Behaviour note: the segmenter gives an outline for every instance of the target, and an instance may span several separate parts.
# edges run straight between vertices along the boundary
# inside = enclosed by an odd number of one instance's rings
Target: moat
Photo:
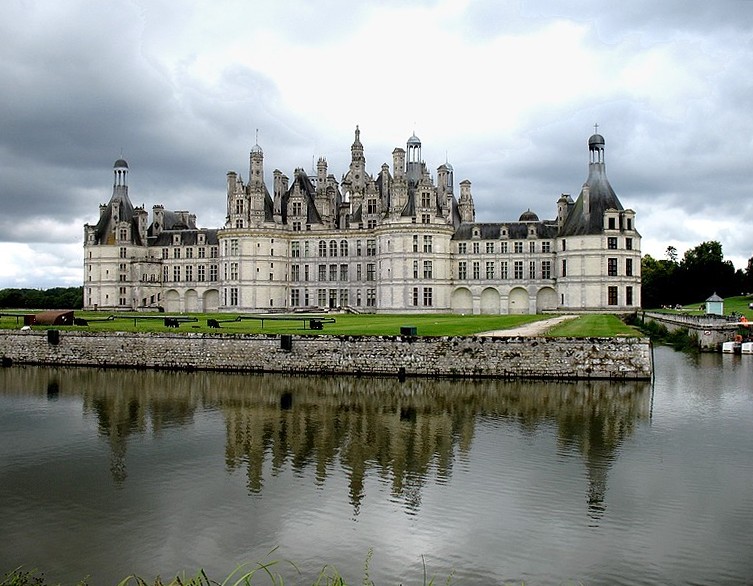
[[[352,583],[360,583],[369,549],[373,549],[369,575],[376,584],[421,583],[423,555],[428,573],[442,583],[452,573],[455,584],[544,583],[624,584],[743,583],[753,574],[753,490],[753,358],[711,354],[692,357],[664,348],[655,348],[655,380],[554,382],[355,378],[19,367],[0,368],[0,571],[23,565],[43,569],[48,578],[68,585],[88,575],[92,584],[113,584],[132,572],[150,578],[204,569],[219,582],[240,563],[262,561],[275,546],[274,559],[295,561],[303,575],[283,565],[287,583],[312,583],[324,564],[332,564]]]

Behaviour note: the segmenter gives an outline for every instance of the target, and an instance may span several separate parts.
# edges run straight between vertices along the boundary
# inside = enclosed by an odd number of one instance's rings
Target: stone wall
[[[638,313],[638,317],[645,323],[652,321],[662,324],[671,332],[683,329],[695,338],[701,351],[720,351],[724,342],[733,340],[738,331],[738,325],[736,320],[731,320],[721,316],[715,316],[709,315],[699,316],[676,314],[670,314],[645,311]]]
[[[129,333],[125,332],[99,333],[54,330],[25,332],[6,330],[0,332],[0,355],[4,364],[47,364],[81,366],[175,369],[262,371],[268,372],[422,376],[577,379],[593,378],[610,379],[650,379],[652,372],[651,342],[646,338],[585,338],[359,336],[297,335],[291,336],[187,333],[183,334]]]

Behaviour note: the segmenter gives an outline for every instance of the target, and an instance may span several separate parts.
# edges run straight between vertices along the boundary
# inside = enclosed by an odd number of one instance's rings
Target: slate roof
[[[482,240],[493,240],[502,239],[513,240],[526,239],[528,235],[529,226],[535,226],[537,238],[550,239],[557,236],[557,227],[555,221],[546,221],[535,223],[515,222],[487,223],[464,223],[460,224],[451,240],[472,240],[474,228],[479,228],[479,236],[475,239]],[[507,237],[501,237],[501,236],[503,226],[507,228]]]

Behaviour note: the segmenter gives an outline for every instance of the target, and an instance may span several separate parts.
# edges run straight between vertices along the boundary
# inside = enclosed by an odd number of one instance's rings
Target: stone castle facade
[[[528,209],[516,221],[476,223],[470,180],[461,181],[457,193],[451,164],[439,165],[434,179],[421,157],[421,141],[413,134],[404,148],[394,148],[392,168],[385,162],[375,176],[368,172],[360,132],[356,127],[349,168],[338,183],[322,157],[313,176],[298,168],[291,179],[275,169],[270,192],[264,180],[264,153],[258,144],[251,148],[248,180],[233,171],[227,173],[226,221],[222,229],[197,228],[195,214],[153,206],[151,224],[146,209],[133,206],[128,195],[128,164],[122,158],[115,162],[113,193],[108,203],[101,205],[98,223],[84,226],[84,309],[132,310],[162,307],[169,312],[244,312],[340,309],[387,313],[440,312],[504,314],[552,311],[631,311],[640,307],[640,239],[633,210],[623,208],[606,176],[603,136],[595,134],[588,140],[588,176],[576,200],[564,193],[556,202],[556,218],[544,221]]]

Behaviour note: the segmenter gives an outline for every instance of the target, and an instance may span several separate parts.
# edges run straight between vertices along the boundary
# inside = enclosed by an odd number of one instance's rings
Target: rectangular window
[[[230,279],[233,280],[237,280],[239,275],[239,266],[238,262],[231,262],[230,265]]]
[[[413,291],[413,306],[418,306],[419,304],[419,288],[414,286]]]
[[[185,280],[188,281],[193,281],[193,266],[189,265],[185,267]]]
[[[309,257],[310,255],[310,243],[307,239],[307,241],[304,241],[304,257]]]
[[[615,219],[614,217],[610,217],[609,219],[608,217],[608,229],[613,230],[615,229],[616,224]]]
[[[300,290],[298,289],[292,289],[291,292],[291,306],[294,307],[300,306]]]
[[[163,282],[168,282],[169,278],[169,267],[167,266],[163,266],[162,277]]]
[[[618,272],[617,263],[617,258],[608,258],[608,276],[617,276]]]
[[[508,269],[508,262],[506,261],[502,261],[500,265],[500,278],[504,280],[505,280],[509,278]]]
[[[233,255],[237,255],[239,252],[239,243],[238,239],[234,238],[230,240],[230,254]]]
[[[433,288],[429,287],[425,287],[423,291],[423,305],[429,307],[433,306]]]
[[[630,306],[633,305],[633,288],[632,286],[628,286],[627,288],[626,286],[626,305]]]
[[[175,248],[174,250],[173,248],[173,258],[176,259],[180,259],[181,257],[181,251],[179,248]]]
[[[476,280],[480,279],[480,262],[478,261],[473,261],[472,266],[473,272],[473,276],[472,278]]]
[[[423,252],[426,253],[431,253],[432,251],[432,236],[430,235],[424,235],[423,238]]]
[[[376,246],[376,240],[372,239],[368,239],[370,240],[367,240],[367,256],[376,256],[377,247]]]
[[[495,267],[495,263],[492,261],[487,261],[486,264],[486,279],[490,280],[494,279]]]
[[[418,260],[414,260],[413,263],[413,277],[414,279],[418,279],[419,275]]]
[[[167,248],[162,248],[162,259],[167,259],[169,255],[169,249]]]
[[[487,242],[486,245],[486,253],[489,254],[493,254],[494,252],[494,242]]]
[[[173,269],[173,281],[177,281],[176,282],[181,280],[180,276],[181,274],[180,266],[174,266]]]
[[[217,264],[212,264],[214,265],[210,265],[210,281],[218,281],[218,273],[219,273]]]
[[[300,256],[300,242],[298,241],[295,241],[291,242],[291,257],[295,258],[299,258]]]
[[[618,305],[618,288],[615,286],[608,286],[608,305]]]
[[[331,264],[329,268],[329,280],[332,281],[337,281],[338,271],[338,265],[334,264]]]
[[[626,259],[625,260],[625,272],[626,276],[633,276],[633,259],[629,258],[628,258]]]
[[[191,247],[187,247],[186,250],[186,258],[189,259],[193,258],[193,248]]]
[[[625,246],[627,250],[632,250],[633,248],[633,240],[631,237],[627,237],[625,240]]]
[[[514,264],[514,279],[518,280],[523,279],[523,261],[515,261]]]
[[[514,253],[522,253],[523,251],[523,242],[521,241],[517,241],[515,242],[514,243]]]
[[[318,306],[322,307],[326,307],[327,305],[327,290],[325,289],[317,289],[317,302]]]
[[[423,224],[430,224],[431,222],[431,215],[429,214],[422,214],[421,216],[421,220]]]
[[[458,253],[461,254],[466,254],[467,252],[467,243],[463,242],[458,244]],[[417,242],[416,244],[416,249],[417,247]]]
[[[544,279],[551,279],[551,261],[542,261],[541,266],[541,278]]]
[[[197,269],[197,280],[200,282],[204,282],[205,280],[206,275],[205,270],[205,265],[199,265]]]
[[[550,253],[551,251],[551,242],[547,241],[543,241],[541,246],[542,248],[542,253]]]
[[[322,264],[318,265],[318,281],[326,281],[326,266],[327,265]]]
[[[423,278],[426,279],[431,279],[432,277],[432,261],[427,260],[423,262]]]
[[[467,278],[467,262],[465,261],[460,261],[458,264],[458,278],[462,280],[468,279]]]
[[[500,251],[501,253],[506,254],[508,253],[508,242],[505,241],[500,243]]]
[[[324,240],[320,240],[318,246],[318,255],[321,257],[326,257],[327,252],[327,248],[326,243]]]
[[[561,250],[564,251],[566,250],[566,240],[563,239],[561,242]]]
[[[292,265],[291,266],[291,281],[296,282],[300,280],[300,265],[296,264]]]
[[[237,287],[233,287],[231,288],[230,289],[230,305],[235,306],[239,305],[238,304],[238,289]]]
[[[480,244],[477,242],[473,242],[472,247],[473,254],[479,254],[480,248]]]
[[[375,281],[375,269],[376,265],[373,263],[368,263],[366,266],[366,280],[369,281]]]
[[[564,259],[563,258],[561,265],[561,275],[562,277],[566,277],[567,275],[567,261]]]
[[[611,250],[616,250],[617,248],[617,237],[608,237],[607,240],[607,248]]]
[[[534,261],[530,261],[529,264],[529,273],[528,278],[532,280],[535,279],[536,271],[536,264]]]
[[[356,265],[356,280],[361,282],[363,277],[362,272],[362,263],[361,265],[360,263]]]
[[[376,305],[376,289],[368,289],[367,292],[367,301],[366,305],[369,307],[375,307]]]
[[[340,267],[340,281],[347,282],[348,280],[348,265],[346,264],[341,264]]]
[[[304,281],[308,282],[310,279],[310,265],[306,264],[308,265],[304,265]]]
[[[204,259],[206,256],[206,248],[204,247],[199,247],[198,250],[198,258],[200,259]]]
[[[530,242],[529,243],[529,252],[531,253],[535,253],[536,251],[536,243],[532,241]]]
[[[210,258],[218,258],[219,256],[219,247],[217,246],[213,246],[211,247],[210,248]]]

